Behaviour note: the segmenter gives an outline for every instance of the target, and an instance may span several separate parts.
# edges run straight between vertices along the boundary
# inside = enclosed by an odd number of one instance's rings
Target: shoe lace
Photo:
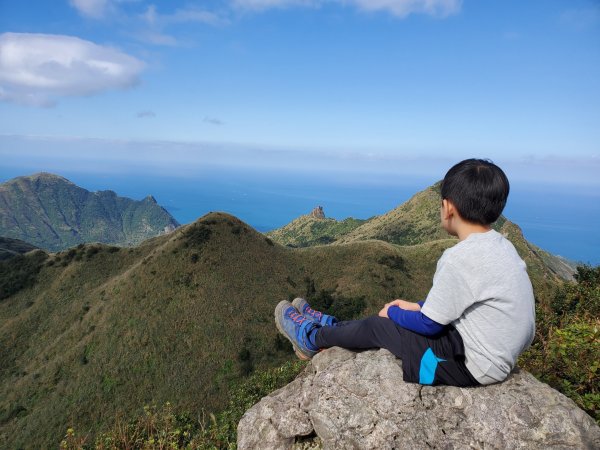
[[[315,318],[319,319],[322,317],[323,313],[319,311],[317,311],[307,306],[305,310],[305,314],[307,314]]]
[[[296,323],[301,324],[306,320],[307,320],[301,313],[297,312],[291,312],[289,315],[290,319],[292,319],[292,321]]]

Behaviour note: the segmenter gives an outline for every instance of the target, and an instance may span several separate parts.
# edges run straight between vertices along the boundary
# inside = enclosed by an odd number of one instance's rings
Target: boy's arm
[[[403,309],[396,305],[391,305],[387,310],[387,316],[397,324],[405,328],[423,335],[436,335],[444,330],[445,326],[431,319],[421,312],[420,308],[424,302],[420,302],[416,304],[413,304],[419,308],[418,310],[409,310]]]
[[[389,318],[402,327],[424,335],[434,335],[439,333],[445,329],[443,325],[431,319],[420,311],[425,301],[414,303],[399,299],[395,300],[386,304],[379,314],[380,316]]]

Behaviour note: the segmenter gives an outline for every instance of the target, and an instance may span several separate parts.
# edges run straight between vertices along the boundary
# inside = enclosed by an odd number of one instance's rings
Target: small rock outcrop
[[[314,208],[309,215],[311,217],[319,219],[325,219],[326,217],[322,206],[318,206]]]
[[[245,413],[238,425],[238,449],[288,449],[313,448],[336,449],[541,449],[555,448],[600,449],[600,429],[592,419],[569,399],[523,370],[516,369],[504,383],[483,387],[469,388],[423,386],[403,382],[401,361],[385,349],[357,353],[334,347],[316,355],[308,366],[293,382],[265,397]]]

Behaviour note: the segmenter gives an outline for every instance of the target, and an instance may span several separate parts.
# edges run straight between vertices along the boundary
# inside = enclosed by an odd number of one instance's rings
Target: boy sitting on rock
[[[438,262],[431,289],[423,302],[414,303],[398,299],[386,304],[377,315],[360,320],[338,322],[335,317],[313,310],[305,299],[297,298],[292,303],[282,300],[275,309],[275,322],[280,332],[291,341],[298,356],[303,359],[309,359],[322,349],[335,346],[351,349],[385,348],[402,360],[404,381],[429,385],[442,384],[458,386],[484,385],[503,381],[511,371],[520,353],[529,346],[533,339],[535,327],[534,296],[525,264],[509,241],[491,227],[501,214],[509,194],[509,182],[503,171],[489,160],[469,159],[456,164],[448,171],[441,185],[441,225],[450,234],[459,238],[459,242],[444,252]]]

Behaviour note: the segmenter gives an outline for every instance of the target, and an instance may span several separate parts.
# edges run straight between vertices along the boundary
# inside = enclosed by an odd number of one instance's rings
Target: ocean
[[[140,200],[150,194],[182,224],[189,223],[211,211],[224,211],[237,217],[263,232],[285,225],[298,216],[309,213],[315,206],[322,206],[327,217],[341,219],[352,217],[364,219],[385,213],[401,204],[417,192],[433,184],[436,179],[425,176],[384,177],[366,180],[353,176],[332,176],[325,171],[314,173],[263,171],[249,171],[229,169],[196,176],[160,176],[136,173],[103,175],[73,172],[60,174],[80,186],[92,191],[111,189],[119,195]],[[512,181],[510,195],[504,215],[520,226],[529,241],[550,252],[577,262],[600,265],[600,192],[551,183],[543,184],[528,184]],[[24,174],[4,173],[0,170],[0,182]]]

